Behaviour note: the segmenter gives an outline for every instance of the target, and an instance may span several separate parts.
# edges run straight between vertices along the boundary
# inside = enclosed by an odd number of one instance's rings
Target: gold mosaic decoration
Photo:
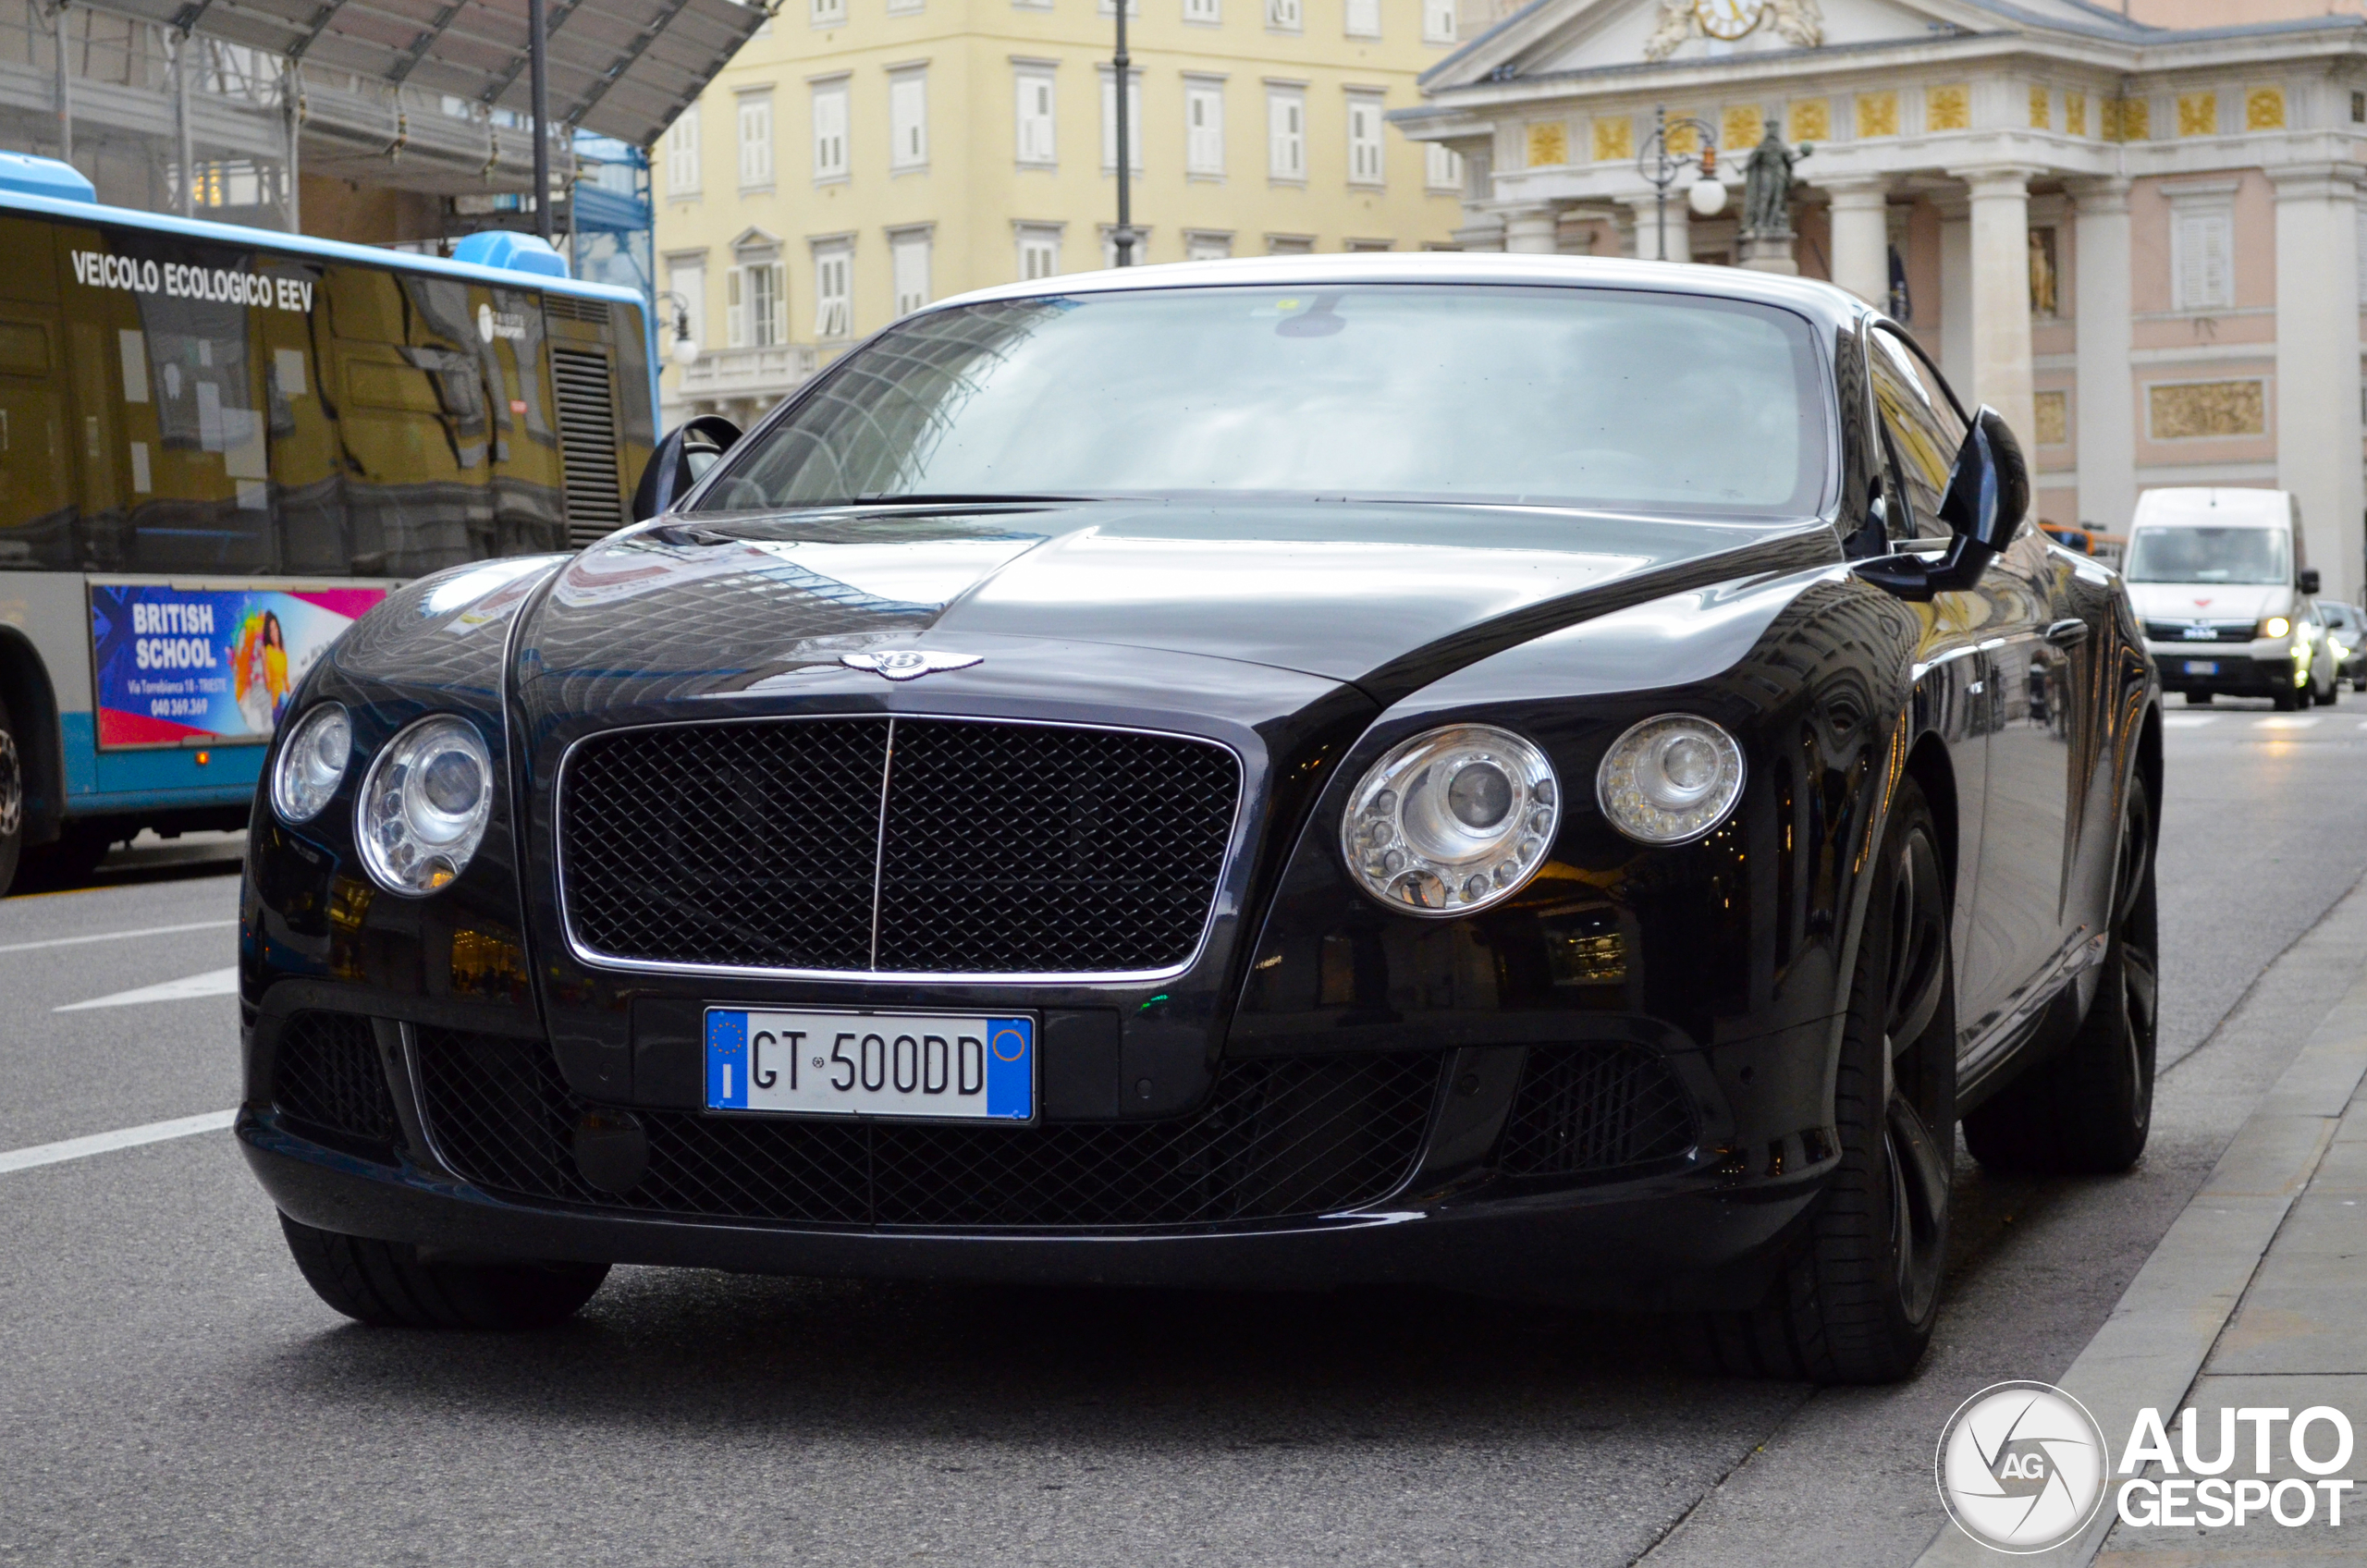
[[[1627,160],[1634,156],[1632,120],[1625,116],[1595,118],[1592,127],[1592,144],[1593,161],[1598,163]],[[1539,128],[1532,127],[1532,135]]]
[[[2107,99],[2101,104],[2102,132],[2104,140],[2115,141],[2137,141],[2150,139],[2150,106],[2147,99]]]
[[[1722,146],[1727,153],[1739,158],[1760,141],[1764,132],[1764,116],[1758,104],[1730,105],[1724,110],[1722,120]]]
[[[2250,131],[2283,129],[2287,125],[2285,98],[2281,89],[2275,87],[2253,88],[2247,92],[2245,102],[2245,129]]]
[[[2067,92],[2064,96],[2065,129],[2068,134],[2084,137],[2087,133],[2087,102],[2083,92]]]
[[[1555,120],[1531,123],[1527,129],[1527,165],[1530,167],[1560,166],[1569,163],[1569,143],[1568,129],[1565,122]]]
[[[2068,440],[2068,419],[2067,394],[2063,391],[2042,391],[2035,394],[2034,419],[2037,444],[2043,446],[2066,445]]]
[[[1668,127],[1665,132],[1665,144],[1667,151],[1674,154],[1690,154],[1699,152],[1699,134],[1694,125],[1681,121]]]
[[[2256,435],[2265,434],[2264,381],[2250,379],[2216,382],[2160,385],[2148,386],[2150,422],[2153,440],[2166,440]]]
[[[1929,88],[1926,99],[1927,108],[1926,129],[1933,132],[1969,129],[1971,122],[1968,84],[1952,84]]]
[[[1794,101],[1789,106],[1789,136],[1793,141],[1818,142],[1830,141],[1832,137],[1832,123],[1829,99],[1816,98]]]
[[[1898,96],[1895,90],[1858,93],[1856,100],[1856,134],[1860,138],[1895,136],[1898,132]]]
[[[2182,137],[2216,135],[2218,129],[2218,110],[2215,92],[2202,92],[2179,94],[2177,101],[2178,134]]]
[[[2048,87],[2033,84],[2030,90],[2030,124],[2031,129],[2052,129],[2051,94]]]

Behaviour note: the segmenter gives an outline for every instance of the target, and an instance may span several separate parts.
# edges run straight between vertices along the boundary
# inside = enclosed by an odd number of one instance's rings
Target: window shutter
[[[1453,43],[1457,35],[1457,26],[1455,0],[1423,0],[1424,35],[1426,41],[1436,43]]]
[[[737,109],[740,138],[740,184],[749,187],[769,184],[773,178],[771,98],[767,95],[752,95],[742,99]]]
[[[1055,147],[1052,81],[1041,76],[1029,75],[1018,78],[1019,160],[1030,163],[1053,163]]]
[[[1277,92],[1269,97],[1269,173],[1275,178],[1296,179],[1304,178],[1304,102],[1295,92]]]
[[[696,191],[700,188],[699,105],[693,102],[678,118],[668,133],[668,185],[669,194],[685,194]]]
[[[1286,30],[1297,30],[1301,25],[1301,0],[1267,0],[1267,18],[1269,27]]]
[[[926,79],[916,74],[893,79],[890,87],[892,160],[897,167],[915,167],[927,163]]]
[[[727,274],[727,342],[730,347],[740,348],[748,345],[747,316],[744,300],[746,268],[734,266]]]
[[[1379,0],[1347,0],[1345,31],[1349,35],[1377,37],[1380,32],[1380,15]]]
[[[843,85],[816,92],[814,101],[815,177],[818,178],[838,178],[847,173],[847,99]]]
[[[1187,90],[1187,171],[1194,174],[1221,175],[1224,162],[1221,90],[1208,86],[1197,86]]]
[[[1140,172],[1144,167],[1144,124],[1141,112],[1141,86],[1139,71],[1129,70],[1128,106],[1129,166],[1132,171]],[[1100,79],[1102,134],[1101,164],[1105,170],[1114,170],[1116,164],[1115,74],[1105,70]]]
[[[891,255],[896,313],[900,315],[909,313],[928,302],[930,250],[927,236],[905,236],[893,242]]]

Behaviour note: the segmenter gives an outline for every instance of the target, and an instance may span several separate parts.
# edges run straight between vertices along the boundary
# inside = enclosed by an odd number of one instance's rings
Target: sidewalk
[[[2118,1523],[2109,1501],[2083,1539],[2018,1562],[2132,1568],[2203,1568],[2367,1562],[2367,975],[2362,975],[2325,1018],[2251,1115],[2096,1336],[2061,1380],[2094,1414],[2116,1457],[2127,1443],[2139,1408],[2155,1407],[2177,1443],[2177,1411],[2196,1407],[2200,1452],[2216,1453],[2220,1408],[2335,1406],[2349,1417],[2358,1439],[2348,1464],[2334,1475],[2353,1480],[2339,1529],[2327,1526],[2323,1501],[2310,1525],[2287,1528],[2258,1513],[2242,1528],[2133,1527]],[[1948,1525],[1918,1561],[1918,1568],[1959,1568],[2006,1562]],[[2272,1447],[2273,1478],[2296,1476],[2279,1427]],[[2238,1426],[2241,1457],[2227,1477],[2250,1475],[2251,1426]],[[2312,1446],[2322,1459],[2331,1439],[2320,1427]]]

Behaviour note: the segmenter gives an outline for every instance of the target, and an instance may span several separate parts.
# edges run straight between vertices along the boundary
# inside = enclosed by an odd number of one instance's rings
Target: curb
[[[2367,974],[2362,974],[2337,1002],[2236,1134],[2201,1188],[2163,1237],[2103,1325],[2058,1383],[2085,1405],[2116,1447],[2143,1406],[2169,1412],[2183,1402],[2294,1203],[2310,1182],[2367,1070]],[[1944,1523],[1914,1568],[1994,1568],[2005,1556],[1974,1541],[1951,1523]],[[2079,1568],[2091,1561],[2118,1516],[2108,1501],[2081,1537],[2046,1552],[2017,1556],[2011,1561],[2048,1568]]]

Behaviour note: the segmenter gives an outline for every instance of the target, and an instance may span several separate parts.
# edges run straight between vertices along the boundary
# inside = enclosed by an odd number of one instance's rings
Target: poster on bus
[[[385,586],[254,589],[93,583],[90,589],[98,743],[103,749],[266,741],[276,729],[291,691],[338,636],[386,595]]]

